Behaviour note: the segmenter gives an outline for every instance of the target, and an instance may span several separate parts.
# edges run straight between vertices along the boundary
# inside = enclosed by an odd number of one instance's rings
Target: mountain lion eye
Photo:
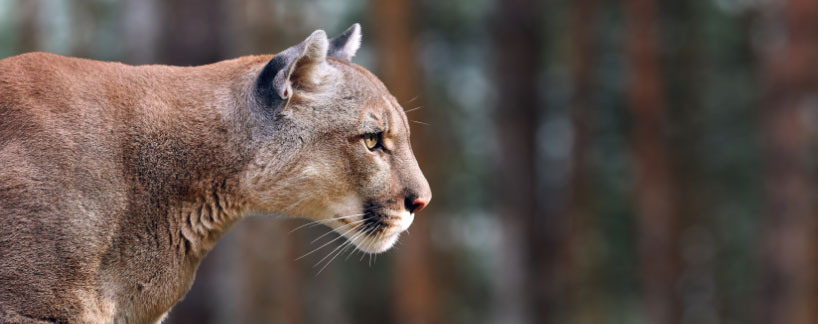
[[[366,146],[369,150],[373,150],[378,147],[381,146],[381,133],[368,133],[363,136],[364,142]]]

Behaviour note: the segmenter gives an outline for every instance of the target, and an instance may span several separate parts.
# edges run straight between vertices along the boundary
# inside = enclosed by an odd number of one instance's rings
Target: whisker
[[[325,233],[318,237],[314,239],[309,243],[312,244],[329,234],[338,229],[344,228],[349,226],[352,225],[356,225],[361,223],[364,221],[363,219],[340,226],[336,229],[331,229],[329,232]]]
[[[415,107],[407,110],[404,110],[405,113],[409,113],[413,111],[418,110],[423,108],[423,106],[417,106],[419,107]]]
[[[321,263],[325,260],[330,256],[335,255],[329,259],[318,271],[315,275],[317,276],[323,272],[326,268],[337,256],[345,251],[349,246],[351,241],[347,241],[342,244],[336,247],[312,266],[314,268],[322,264]]]
[[[332,261],[340,255],[344,253],[349,247],[353,246],[352,242],[351,240],[347,242],[346,246],[332,257],[324,266],[324,267],[319,270],[318,274],[319,274],[328,266],[332,263]]]
[[[299,200],[287,207],[283,209],[280,213],[283,213],[288,211],[298,205],[310,197],[305,197]]]
[[[344,216],[329,218],[318,221],[329,221],[343,219],[353,217],[362,216],[366,214],[360,213],[356,214],[355,214]]]
[[[291,230],[288,234],[291,234],[296,231],[303,228],[308,227],[316,226],[320,224],[322,224],[317,221],[310,220],[310,221],[295,228]]]
[[[331,255],[337,250],[340,248],[349,244],[359,237],[364,234],[364,231],[361,231],[361,232],[353,234],[348,240],[339,246],[334,249],[328,254],[314,265],[313,268],[317,266],[325,259]],[[341,236],[339,237],[343,237],[348,233],[353,230],[357,230],[360,228],[357,226],[352,229],[352,230],[348,231]]]
[[[325,258],[331,255],[338,249],[338,253],[334,253],[334,256],[327,261],[323,267],[319,270],[318,275],[336,258],[342,254],[350,247],[354,248],[351,253],[347,256],[347,260],[357,249],[353,242],[362,236],[368,235],[375,231],[378,227],[372,227],[372,228],[364,230],[354,235],[349,239],[346,243],[339,246],[340,250],[337,248],[324,257]],[[364,242],[369,242],[374,238],[370,237]],[[320,264],[323,259],[316,264],[316,266]],[[383,234],[382,232],[378,237],[382,236]]]
[[[346,257],[345,261],[349,259],[354,253],[360,251],[362,254],[362,259],[364,254],[365,255],[362,250],[356,248]],[[373,232],[376,228],[377,227],[373,227],[368,230],[365,230],[364,232],[367,236]],[[363,243],[365,244],[369,244],[372,240],[372,237],[368,237],[366,238],[365,238]]]
[[[343,248],[337,252],[333,257],[322,266],[316,274],[316,276],[320,275],[321,272],[328,267],[337,256],[342,253],[347,249],[349,245],[349,241],[344,244],[339,246],[339,248]],[[314,267],[320,264],[320,260],[319,263],[314,266]],[[332,254],[332,251],[331,253],[331,254],[326,255],[328,256]],[[333,250],[334,253],[336,251],[334,250]]]
[[[377,240],[381,240],[385,234],[385,232],[382,232],[377,235]],[[379,255],[375,254],[374,257],[374,261],[373,263],[377,264],[377,256]]]
[[[335,255],[326,262],[325,265],[317,272],[316,276],[322,272],[336,257],[344,252],[346,248],[347,248],[353,243],[354,239],[363,235],[363,232],[355,234],[345,243],[340,245],[333,250],[323,258],[316,263],[313,267],[314,268],[317,266],[329,256],[334,254]]]
[[[412,122],[428,126],[431,126],[431,124],[427,123],[414,120],[411,120]]]
[[[408,101],[400,105],[403,105],[411,103],[417,99],[419,98],[420,94],[419,94],[415,96]]]
[[[371,255],[372,254],[368,252],[360,251],[362,252],[361,259],[360,257],[359,262],[363,260],[367,255]],[[369,238],[364,242],[368,244],[368,243],[372,242],[374,238],[373,237],[369,237]]]
[[[352,249],[345,259],[345,261],[348,261],[351,256],[355,254],[355,252],[360,251],[357,247],[356,245],[355,248]]]
[[[350,242],[350,240],[348,240],[343,243],[339,245],[332,250],[326,255],[317,262],[316,263],[313,267],[314,268],[318,266],[325,260],[332,255],[337,251],[347,246]]]
[[[342,251],[342,249],[346,247],[349,242],[350,241],[347,241],[340,245],[335,248],[331,251],[325,256],[313,265],[313,268],[316,268],[318,266],[325,260],[332,255],[334,255],[336,251]],[[316,276],[320,274],[323,270],[325,268],[328,266],[329,262],[326,262],[328,263],[323,266],[322,266],[316,274]]]
[[[361,250],[356,248],[352,250],[351,251],[347,256],[345,259],[345,261],[348,261],[350,257],[354,255],[357,252]]]
[[[295,232],[295,231],[305,227],[309,227],[316,226],[320,224],[324,224],[324,223],[342,219],[360,216],[362,216],[365,214],[352,214],[354,215],[350,215],[338,217],[319,220],[313,220],[305,224],[303,224],[297,227],[290,231],[290,233]]]
[[[361,260],[362,260],[364,256],[369,255],[368,266],[369,267],[371,268],[372,264],[372,260],[374,253],[367,252],[365,255],[362,255]],[[383,234],[383,232],[378,235],[374,237],[369,237],[370,241],[380,239]]]
[[[346,234],[356,229],[354,226],[353,228],[346,232],[340,235],[334,239],[309,252],[308,253],[303,255],[295,260],[299,260],[319,250],[333,242],[341,238]]]

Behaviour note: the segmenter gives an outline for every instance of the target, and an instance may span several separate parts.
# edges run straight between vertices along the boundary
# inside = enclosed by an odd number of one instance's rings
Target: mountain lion
[[[234,223],[249,214],[282,214],[321,222],[347,238],[360,250],[372,253],[388,250],[431,198],[431,191],[412,153],[406,116],[396,100],[373,74],[349,61],[360,45],[360,27],[356,24],[338,37],[329,40],[323,30],[316,31],[302,42],[273,56],[249,56],[198,67],[136,66],[66,57],[44,53],[31,53],[0,60],[0,323],[156,323],[189,289],[200,261]]]

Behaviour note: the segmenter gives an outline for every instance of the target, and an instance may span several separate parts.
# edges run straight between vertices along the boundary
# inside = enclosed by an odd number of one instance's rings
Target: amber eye
[[[366,146],[369,150],[373,150],[378,147],[380,146],[381,137],[381,133],[369,133],[363,135],[363,139]]]

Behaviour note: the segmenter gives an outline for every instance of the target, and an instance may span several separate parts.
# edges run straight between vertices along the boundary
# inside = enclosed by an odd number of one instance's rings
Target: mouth
[[[367,253],[380,253],[388,250],[395,244],[401,233],[407,229],[413,221],[415,215],[404,211],[400,212],[386,209],[377,208],[373,208],[366,206],[362,215],[354,218],[342,218],[337,221],[342,224],[333,229],[344,236],[350,241],[360,250]]]

